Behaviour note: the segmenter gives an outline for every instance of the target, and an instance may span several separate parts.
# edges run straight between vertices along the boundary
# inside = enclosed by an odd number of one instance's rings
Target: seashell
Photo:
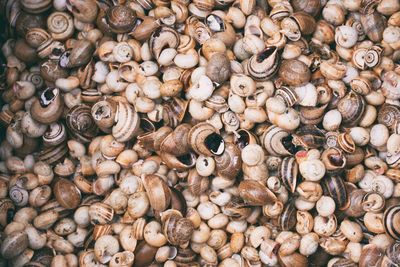
[[[225,147],[225,145],[222,137],[218,134],[216,129],[210,124],[205,122],[203,122],[196,125],[191,128],[188,135],[190,144],[193,150],[198,154],[208,156],[216,155],[219,156],[223,154]]]
[[[226,144],[225,142],[225,148],[223,154],[215,157],[214,159],[215,159],[217,175],[231,180],[235,179],[241,169],[242,165],[241,152],[239,148],[235,145],[231,143],[227,142]]]
[[[206,75],[214,82],[218,84],[221,84],[228,80],[231,73],[230,62],[227,56],[223,53],[216,53],[211,56],[211,57],[208,62],[206,69]]]
[[[46,11],[52,7],[52,1],[48,0],[44,1],[32,0],[21,0],[20,3],[22,10],[32,14],[38,14],[42,13]]]
[[[289,156],[295,153],[295,147],[292,142],[292,136],[287,132],[281,128],[273,125],[269,127],[263,134],[261,140],[267,152],[274,156]]]
[[[229,107],[226,100],[222,96],[216,95],[212,95],[210,98],[205,101],[205,106],[214,110],[219,113],[224,113],[228,111]]]
[[[315,17],[320,11],[321,9],[321,2],[316,0],[308,0],[304,1],[300,0],[295,0],[291,2],[292,8],[293,6],[294,11],[302,11],[307,13],[310,15]]]
[[[70,109],[66,117],[66,126],[69,131],[70,135],[79,141],[83,143],[88,143],[97,135],[98,131],[97,125],[96,125],[94,120],[91,114],[91,108],[88,106],[81,104],[82,105],[77,105]]]
[[[188,106],[188,101],[182,99],[177,97],[174,97],[170,100],[165,102],[163,106],[164,110],[163,114],[163,118],[165,125],[167,125],[173,127],[173,128],[178,126],[182,121],[186,113]]]
[[[349,200],[347,192],[346,187],[343,180],[340,176],[332,175],[330,175],[321,180],[321,184],[325,195],[328,195],[333,198],[333,199],[340,210],[343,210],[347,208],[349,204]]]
[[[114,216],[114,209],[110,206],[107,204],[100,202],[95,202],[90,205],[89,210],[89,215],[91,223],[95,224],[109,224],[112,220]]]
[[[292,142],[294,146],[300,146],[306,149],[318,148],[323,146],[325,143],[326,139],[324,133],[318,128],[314,125],[306,125],[301,127],[297,130],[295,134],[292,134]]]
[[[55,184],[53,188],[53,192],[56,198],[58,203],[63,207],[67,209],[74,209],[78,207],[80,205],[81,201],[81,193],[74,183],[69,180],[62,178],[55,183]]]
[[[316,125],[322,121],[325,113],[325,109],[328,105],[329,104],[324,104],[324,105],[313,107],[300,107],[300,119],[301,123],[308,125],[312,125],[312,124]]]
[[[293,11],[291,6],[288,2],[286,5],[286,2],[284,2],[274,5],[269,15],[270,18],[274,21],[280,21],[284,18],[289,16]]]
[[[363,29],[365,33],[371,41],[375,42],[379,42],[382,40],[383,36],[383,31],[385,30],[386,26],[386,22],[381,14],[377,12],[373,12],[369,14],[362,14],[360,20],[363,27]]]
[[[261,206],[274,203],[277,199],[273,192],[268,189],[267,187],[256,181],[252,180],[244,180],[239,184],[238,188],[240,197],[249,205],[254,206]]]
[[[18,206],[22,207],[27,205],[28,203],[29,198],[29,194],[27,190],[19,187],[17,186],[12,186],[9,191],[9,196],[10,198],[16,206]]]
[[[143,180],[143,184],[147,193],[150,203],[151,207],[155,210],[159,212],[161,212],[167,209],[167,208],[170,204],[171,200],[171,192],[167,184],[159,176],[150,174],[145,176]]]
[[[58,120],[62,114],[63,110],[63,105],[64,105],[62,96],[60,94],[60,90],[55,88],[48,88],[42,92],[39,98],[34,101],[30,109],[30,111],[32,118],[41,123],[46,124],[50,124]]]
[[[110,28],[114,33],[125,33],[129,32],[134,28],[136,21],[136,16],[135,12],[131,9],[129,7],[120,5],[116,5],[109,8],[106,12],[106,21],[107,21]]]
[[[316,26],[316,22],[314,18],[310,15],[305,12],[296,12],[282,20],[281,23],[282,32],[286,35],[289,40],[294,41],[298,41],[302,35],[308,35],[312,34],[315,30]]]
[[[180,124],[177,128],[162,141],[160,148],[162,152],[166,152],[172,154],[176,156],[180,156],[189,153],[190,144],[188,142],[188,134],[190,129],[190,125],[188,124]]]
[[[311,160],[307,160],[303,161],[299,164],[299,169],[302,176],[305,180],[310,181],[318,181],[322,179],[325,174],[325,166],[320,160],[314,159]]]
[[[396,240],[400,240],[400,223],[399,225],[400,219],[400,205],[393,205],[385,210],[383,218],[383,222],[385,230],[386,233],[390,236]]]
[[[91,61],[94,51],[95,53],[95,48],[94,44],[87,40],[78,40],[76,42],[71,50],[67,50],[60,56],[59,63],[60,67],[65,68],[73,68],[83,66],[87,64]]]
[[[28,246],[29,242],[27,233],[24,231],[14,231],[5,237],[2,243],[0,248],[1,254],[4,258],[5,259],[10,259],[16,257],[22,253]]]
[[[189,169],[196,165],[196,157],[194,153],[190,152],[187,154],[180,156],[175,156],[175,155],[164,152],[160,154],[162,160],[169,168],[178,170],[179,171],[184,171]]]
[[[294,193],[296,189],[297,183],[297,177],[299,168],[297,163],[294,157],[285,157],[282,161],[279,171],[280,177],[284,186],[291,192]]]
[[[92,0],[69,0],[66,5],[67,9],[71,12],[76,19],[80,21],[89,23],[94,21],[96,18],[98,11],[98,7],[96,1]]]
[[[285,102],[286,106],[292,107],[293,106],[298,103],[298,97],[295,90],[291,88],[283,86],[282,87],[276,90],[276,96],[280,97]]]
[[[280,66],[279,71],[279,76],[282,80],[284,84],[286,84],[290,86],[299,86],[307,84],[310,80],[311,76],[311,73],[308,67],[302,62],[296,59],[291,59],[289,60],[283,60]]]
[[[194,230],[193,223],[188,219],[177,213],[166,214],[166,218],[162,219],[163,221],[162,227],[164,234],[168,241],[172,245],[179,245],[187,243],[190,239]],[[169,210],[170,212],[174,210]]]
[[[177,49],[180,40],[179,36],[177,32],[171,28],[167,27],[163,26],[165,27],[160,27],[156,29],[150,37],[149,42],[149,47],[151,52],[156,59],[158,59],[163,49],[168,48],[170,48]]]
[[[341,114],[343,123],[349,126],[353,126],[356,125],[361,118],[364,113],[365,107],[365,101],[362,96],[354,92],[350,92],[343,98],[339,100],[338,105],[338,110]]]
[[[1,199],[0,200],[0,224],[3,228],[4,227],[10,223],[11,223],[12,219],[13,219],[15,210],[15,206],[11,200],[7,198],[3,198]]]
[[[295,227],[297,223],[297,211],[293,201],[290,201],[285,207],[282,213],[279,217],[279,224],[280,228],[284,231],[289,231],[295,228]]]
[[[140,123],[139,116],[131,105],[127,103],[123,102],[119,102],[115,115],[115,119],[116,123],[112,128],[112,134],[116,140],[116,141],[121,142],[126,142],[139,134]]]
[[[47,27],[50,32],[51,36],[54,40],[61,41],[66,40],[72,36],[74,32],[74,25],[72,16],[65,12],[53,12],[47,19]]]
[[[400,99],[399,89],[399,85],[400,77],[398,74],[393,71],[389,71],[384,74],[382,78],[383,81],[382,86],[382,92],[385,97],[391,99]]]
[[[353,91],[363,96],[369,94],[372,88],[372,86],[371,82],[367,79],[363,77],[357,77],[353,79],[352,79],[350,83],[350,86]]]
[[[25,36],[25,39],[26,41],[31,47],[36,48],[40,47],[44,42],[48,41],[51,37],[49,33],[43,29],[39,28],[32,28],[28,30]]]
[[[341,149],[347,153],[354,153],[356,148],[355,145],[354,141],[349,133],[343,133],[338,135],[338,144]]]
[[[265,81],[269,79],[277,72],[279,63],[279,58],[278,51],[277,47],[273,46],[269,46],[259,53],[252,56],[248,61],[246,70],[251,77],[257,81]]]

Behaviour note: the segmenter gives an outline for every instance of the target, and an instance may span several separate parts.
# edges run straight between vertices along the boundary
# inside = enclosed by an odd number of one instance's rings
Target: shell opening
[[[275,52],[277,48],[275,47],[268,47],[265,49],[257,55],[256,59],[258,63],[260,63],[266,59],[270,56]]]
[[[245,132],[240,132],[242,133],[238,133],[236,137],[235,135],[235,144],[241,149],[242,149],[248,145],[249,145],[250,139],[249,134]]]
[[[43,108],[46,107],[52,103],[55,98],[58,94],[59,93],[57,88],[53,88],[53,89],[48,88],[42,93],[39,100],[40,104]]]
[[[213,133],[209,135],[208,135],[205,140],[205,145],[213,154],[217,155],[221,155],[224,151],[225,147],[223,138],[218,134],[217,133]]]
[[[180,156],[177,156],[177,160],[184,164],[184,165],[189,166],[193,166],[191,165],[195,164],[195,160],[192,154],[190,153]]]

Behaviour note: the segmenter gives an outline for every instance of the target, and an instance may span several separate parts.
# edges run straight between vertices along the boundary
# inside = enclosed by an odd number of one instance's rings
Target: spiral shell
[[[134,28],[136,20],[136,16],[135,12],[131,9],[129,7],[125,6],[116,5],[116,6],[111,7],[107,10],[106,15],[106,19],[112,31],[116,33],[123,33],[131,31]]]
[[[400,120],[400,109],[396,106],[388,104],[384,104],[379,110],[378,117],[378,119],[377,117],[379,123],[384,125],[389,128],[394,128],[399,120]]]
[[[151,207],[155,210],[159,212],[161,212],[167,209],[167,208],[170,204],[171,200],[171,192],[167,184],[159,176],[155,175],[146,175],[143,180],[143,184],[146,190],[150,203]]]
[[[269,79],[275,74],[278,69],[279,61],[278,49],[274,46],[270,46],[265,49],[259,53],[252,56],[249,60],[247,64],[247,71],[250,76],[254,79],[258,81],[264,81]]]
[[[121,142],[127,142],[135,136],[139,134],[140,122],[139,116],[132,106],[130,104],[123,102],[119,102],[115,116],[116,124],[112,128],[112,134],[116,140],[116,141]]]
[[[327,195],[331,196],[334,200],[337,206],[342,210],[346,209],[348,207],[349,201],[347,192],[346,187],[343,180],[340,176],[332,175],[328,176],[322,180],[322,185],[324,192],[325,195]]]
[[[279,70],[279,77],[282,79],[283,83],[284,83],[290,86],[299,86],[307,84],[310,80],[311,76],[311,73],[308,67],[302,62],[298,60],[294,59],[290,59],[288,60],[284,60],[281,64]]]
[[[268,152],[269,153],[274,156],[287,156],[292,155],[294,146],[291,142],[292,137],[290,136],[288,132],[284,131],[283,129],[273,125],[269,127],[268,127],[266,131],[264,133],[261,139],[264,146]]]
[[[218,134],[216,129],[209,123],[204,122],[196,125],[191,128],[189,132],[188,138],[193,150],[197,153],[202,155],[209,156],[216,155],[218,156],[223,154],[225,147],[224,141],[220,135]]]
[[[364,113],[365,109],[365,101],[362,96],[359,95],[353,92],[351,92],[348,94],[343,98],[339,100],[338,105],[338,109],[342,116],[342,119],[343,123],[352,126],[356,125],[361,118]]]
[[[291,192],[294,193],[296,189],[297,183],[297,179],[299,168],[295,158],[293,157],[285,157],[282,161],[279,171],[280,177],[284,186]]]
[[[366,67],[373,68],[379,65],[381,62],[383,54],[383,48],[379,45],[374,45],[366,51],[366,53],[364,57]]]
[[[289,231],[296,227],[297,220],[297,211],[293,201],[290,201],[285,207],[285,208],[282,213],[279,217],[279,224],[282,230],[285,231]]]
[[[84,143],[88,143],[97,135],[98,129],[96,124],[91,115],[91,110],[89,106],[83,105],[77,105],[72,108],[67,115],[66,120],[66,125],[71,135],[78,140]]]
[[[25,36],[25,39],[26,41],[31,47],[36,48],[37,48],[42,44],[47,41],[51,38],[51,36],[48,32],[43,29],[39,28],[32,28],[28,30]]]
[[[67,136],[67,133],[64,124],[60,122],[51,123],[47,131],[43,134],[42,138],[44,143],[49,146],[56,146],[62,143],[66,140]]]
[[[100,202],[95,202],[90,205],[89,210],[89,214],[91,223],[96,224],[106,224],[111,222],[114,217],[114,209],[110,206],[107,204]]]
[[[29,194],[27,190],[24,189],[17,186],[14,186],[10,188],[9,193],[10,198],[16,206],[22,207],[27,205],[28,203],[29,198]]]
[[[400,240],[400,205],[394,205],[385,210],[385,212],[383,218],[383,220],[385,231],[388,235],[397,240]]]
[[[67,209],[74,209],[78,207],[81,201],[81,193],[79,190],[72,181],[62,178],[56,182],[53,188],[53,192],[57,200],[60,205]]]
[[[164,234],[170,244],[174,245],[178,245],[187,243],[190,239],[192,235],[194,228],[193,223],[188,219],[183,217],[178,213],[174,213],[170,214],[166,214],[167,218],[162,218],[163,222],[162,227]],[[164,212],[173,211],[174,210],[168,210]]]
[[[20,3],[23,10],[29,13],[36,14],[42,13],[52,7],[52,1],[50,0],[21,0]]]
[[[216,169],[218,175],[225,178],[230,179],[235,179],[241,169],[242,165],[241,152],[239,148],[233,144],[231,143],[225,143],[225,149],[222,155],[218,156],[215,157]]]
[[[374,12],[370,14],[365,14],[361,15],[361,20],[360,20],[363,27],[363,29],[365,33],[371,41],[375,42],[379,42],[382,40],[383,36],[383,32],[386,28],[386,24],[385,20],[381,14],[377,12]]]
[[[294,106],[298,101],[298,97],[295,90],[291,88],[283,86],[282,87],[276,90],[276,95],[282,98],[286,105],[290,107]]]
[[[171,48],[175,49],[178,47],[180,40],[179,36],[177,32],[171,28],[167,27],[163,26],[165,27],[160,27],[155,30],[151,36],[149,40],[149,44],[150,50],[155,58],[158,59],[163,49],[167,48]]]
[[[55,40],[65,40],[69,38],[73,35],[75,29],[74,28],[73,18],[67,13],[65,12],[54,12],[48,17],[47,22],[47,26],[52,38]]]
[[[244,180],[238,185],[239,194],[248,205],[255,206],[261,206],[274,203],[277,199],[273,192],[268,189],[267,187],[256,181],[252,180]]]
[[[170,100],[165,102],[163,106],[164,109],[163,116],[164,123],[169,126],[174,127],[178,126],[182,121],[186,113],[188,106],[189,101],[176,97],[174,97]]]
[[[316,16],[319,12],[321,8],[321,2],[318,0],[294,0],[290,2],[295,12],[296,11],[302,11],[307,13],[311,15],[312,16]]]

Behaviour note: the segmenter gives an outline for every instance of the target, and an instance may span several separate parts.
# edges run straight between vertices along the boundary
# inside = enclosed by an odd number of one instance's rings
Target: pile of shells
[[[0,4],[0,95],[0,266],[53,267],[205,266],[234,267],[280,266],[285,267],[328,266],[333,267],[399,267],[400,257],[400,0],[53,0],[2,0]]]

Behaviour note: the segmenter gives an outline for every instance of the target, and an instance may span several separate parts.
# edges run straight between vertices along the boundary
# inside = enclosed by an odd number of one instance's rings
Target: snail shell
[[[396,106],[388,104],[384,104],[379,110],[378,117],[377,119],[379,123],[384,125],[389,128],[393,129],[399,120],[400,118],[400,109]]]
[[[310,80],[311,76],[311,73],[308,67],[302,62],[296,59],[290,59],[288,60],[284,60],[281,64],[279,70],[279,77],[282,79],[283,83],[284,83],[290,86],[299,86],[307,84]]]
[[[294,193],[296,189],[297,183],[298,170],[299,168],[295,158],[293,157],[285,157],[282,161],[279,171],[280,177],[284,186],[291,192]]]
[[[158,59],[163,49],[168,48],[170,48],[177,49],[179,45],[180,40],[179,35],[176,31],[171,28],[163,26],[156,29],[151,36],[149,40],[149,46],[150,50],[155,58]]]
[[[52,7],[52,1],[50,0],[43,0],[45,1],[37,0],[21,0],[20,3],[22,9],[27,12],[33,14],[39,14],[44,12]]]
[[[16,206],[21,206],[19,207],[25,206],[28,204],[29,196],[29,194],[27,190],[19,187],[18,186],[14,186],[10,188],[9,193],[10,198]]]
[[[400,240],[400,205],[394,205],[385,210],[383,220],[385,231],[387,234],[396,240]]]
[[[285,207],[282,213],[279,217],[279,224],[280,226],[283,231],[289,231],[295,228],[295,227],[297,223],[297,211],[295,205],[293,201],[290,201]]]
[[[318,14],[321,9],[321,2],[318,0],[294,0],[290,2],[295,12],[296,11],[302,11],[307,13],[314,17]]]
[[[123,102],[119,102],[116,112],[115,117],[116,124],[112,128],[112,134],[116,140],[116,141],[121,142],[126,142],[133,138],[134,136],[138,135],[140,127],[140,121],[139,116],[132,106],[130,104]]]
[[[190,144],[195,152],[202,155],[209,156],[216,155],[218,156],[223,154],[225,147],[224,141],[222,137],[218,134],[216,129],[210,124],[205,122],[203,122],[196,125],[191,128],[188,135]]]
[[[136,15],[134,11],[130,8],[126,6],[118,5],[109,8],[106,13],[106,19],[111,30],[115,33],[124,33],[129,32],[134,28],[136,21]]]
[[[36,48],[37,48],[42,44],[50,39],[51,37],[49,33],[43,29],[39,28],[33,28],[29,29],[25,36],[25,39],[26,41],[31,47]]]
[[[65,12],[54,12],[48,17],[47,22],[47,27],[50,32],[52,38],[55,40],[61,41],[66,40],[72,36],[75,30],[72,16]]]
[[[143,184],[147,193],[150,203],[151,207],[155,210],[159,212],[161,212],[167,209],[167,208],[170,204],[171,200],[171,192],[167,184],[159,176],[155,175],[146,175],[143,180]]]
[[[163,106],[164,111],[163,114],[163,118],[165,125],[167,125],[173,127],[173,128],[178,126],[182,121],[186,113],[188,106],[189,101],[176,97],[174,97],[170,100],[165,102]]]
[[[366,106],[365,101],[362,96],[353,92],[349,92],[344,98],[340,99],[338,103],[338,107],[337,107],[342,116],[342,119],[343,123],[349,126],[353,126],[356,125],[361,118],[364,113],[365,107]]]
[[[114,216],[114,209],[110,206],[104,203],[100,202],[95,202],[90,205],[89,210],[89,215],[91,223],[96,224],[107,224],[111,222]]]
[[[7,198],[4,198],[0,199],[0,224],[3,228],[4,227],[12,221],[15,209],[15,207],[12,201],[13,200],[11,200]]]
[[[222,155],[218,156],[215,156],[216,170],[218,175],[228,179],[235,179],[241,169],[242,165],[241,152],[239,148],[235,145],[231,143],[225,143],[225,149]]]
[[[248,205],[257,206],[261,206],[274,203],[277,199],[273,192],[268,189],[267,187],[256,181],[252,180],[244,180],[238,185],[239,194]]]
[[[329,175],[322,180],[322,185],[324,192],[325,195],[328,195],[332,197],[335,202],[336,205],[342,210],[347,208],[349,203],[348,195],[347,192],[345,184],[343,180],[340,176],[333,175]]]
[[[81,193],[79,190],[72,181],[62,178],[55,183],[55,184],[53,188],[53,192],[57,200],[60,205],[67,209],[74,209],[78,207],[81,202]]]
[[[213,54],[208,62],[206,69],[206,74],[212,81],[216,83],[221,84],[228,80],[231,74],[231,71],[230,62],[228,58],[225,53],[217,53]]]
[[[47,130],[42,136],[43,140],[44,143],[49,146],[56,146],[62,143],[66,140],[67,136],[67,133],[64,125],[60,122],[51,123]]]
[[[21,254],[28,246],[29,242],[27,233],[24,231],[15,231],[11,233],[10,233],[3,241],[0,248],[1,254],[5,259],[10,259],[15,257]]]
[[[105,100],[99,101],[94,104],[91,109],[91,114],[95,122],[99,128],[106,132],[105,129],[109,129],[110,128],[114,125],[117,108],[117,103],[111,99],[107,99]]]
[[[274,46],[269,46],[259,53],[252,56],[248,61],[246,70],[251,77],[257,81],[264,81],[269,79],[275,74],[278,69],[279,61],[278,48]]]
[[[284,131],[283,129],[273,125],[269,127],[264,133],[261,139],[263,144],[265,148],[271,155],[276,156],[289,156],[293,154],[294,150],[294,146],[291,142],[291,137],[288,132]]]
[[[382,15],[378,12],[374,12],[370,14],[362,14],[361,16],[361,20],[360,20],[363,27],[364,32],[365,32],[370,40],[376,43],[378,43],[382,40],[383,36],[383,33],[386,27],[386,22]]]
[[[68,113],[66,117],[66,125],[69,131],[70,135],[79,141],[83,143],[88,143],[98,134],[98,129],[96,124],[91,114],[91,108],[83,104],[79,105],[75,105]]]
[[[61,117],[63,110],[64,103],[59,89],[53,88],[48,88],[43,91],[39,98],[34,101],[30,109],[30,111],[32,118],[41,123],[46,124],[50,124],[57,121]]]
[[[325,143],[326,140],[325,135],[319,128],[314,125],[307,125],[300,127],[296,132],[296,133],[292,135],[292,144],[295,146],[300,146],[306,149],[317,148],[322,147]]]
[[[314,18],[305,12],[296,12],[289,16],[290,17],[284,18],[281,22],[281,26],[282,30],[289,40],[293,41],[297,41],[301,38],[302,34],[304,35],[308,35],[314,33],[316,26],[316,22]]]
[[[93,54],[95,51],[95,47],[93,43],[87,40],[83,39],[76,41],[76,42],[71,50],[68,50],[63,53],[60,57],[59,65],[63,68],[73,68],[83,66],[87,64],[91,61]]]
[[[288,87],[282,86],[282,87],[276,90],[276,96],[277,96],[281,97],[287,106],[291,107],[298,103],[298,97],[296,92],[295,89],[290,88]]]
[[[190,146],[188,140],[188,134],[190,129],[190,125],[188,124],[180,124],[177,128],[162,141],[161,146],[160,148],[162,152],[166,152],[177,156],[180,156],[188,153],[189,151]]]
[[[170,244],[175,245],[179,245],[187,243],[190,239],[194,230],[193,224],[190,220],[186,218],[182,218],[182,215],[177,213],[173,213],[168,216],[163,223],[162,228],[165,236]]]

